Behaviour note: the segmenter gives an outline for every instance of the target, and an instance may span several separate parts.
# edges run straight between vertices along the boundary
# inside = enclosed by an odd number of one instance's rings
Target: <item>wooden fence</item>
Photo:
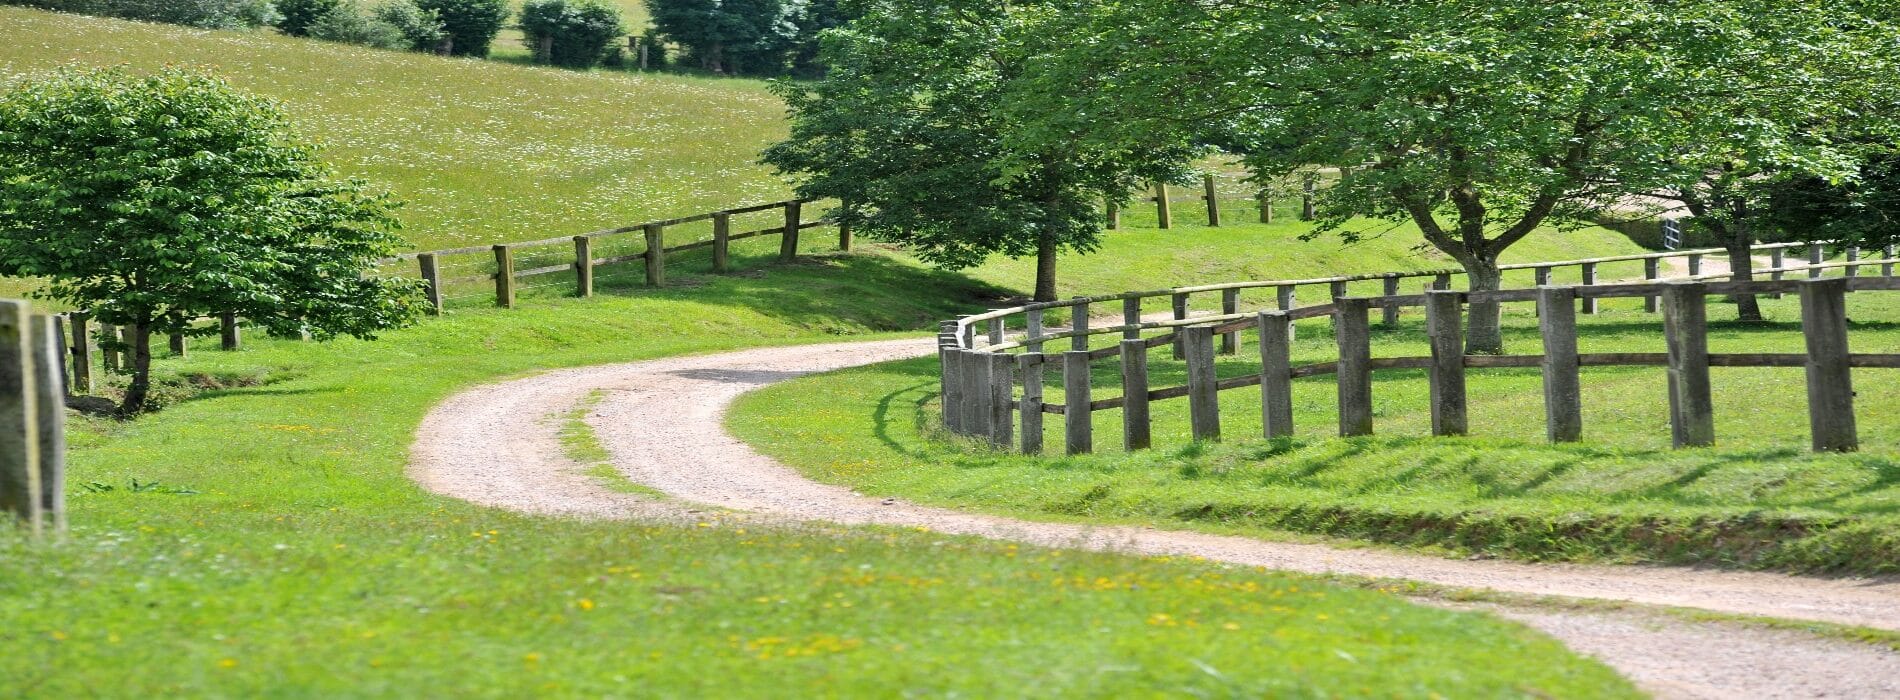
[[[1262,397],[1261,434],[1268,439],[1292,435],[1292,379],[1334,374],[1337,386],[1339,435],[1371,435],[1373,370],[1423,369],[1429,378],[1432,434],[1457,436],[1467,431],[1465,373],[1468,368],[1522,367],[1543,369],[1548,439],[1562,443],[1582,438],[1579,368],[1589,366],[1660,366],[1668,369],[1674,444],[1680,447],[1711,445],[1714,438],[1710,367],[1807,367],[1813,448],[1820,452],[1857,450],[1851,368],[1900,368],[1900,355],[1848,353],[1844,294],[1850,291],[1900,290],[1892,249],[1882,259],[1864,260],[1851,248],[1842,262],[1825,263],[1820,245],[1775,244],[1756,247],[1781,262],[1787,249],[1807,246],[1809,262],[1789,269],[1777,264],[1761,281],[1726,281],[1727,275],[1700,275],[1699,259],[1720,250],[1699,250],[1508,266],[1534,270],[1539,287],[1485,292],[1450,291],[1451,271],[1391,273],[1304,280],[1238,283],[1089,297],[996,310],[943,323],[939,338],[943,424],[952,432],[1032,454],[1043,452],[1044,415],[1063,415],[1066,453],[1093,451],[1093,412],[1121,409],[1126,450],[1151,447],[1150,402],[1188,398],[1192,435],[1197,439],[1220,439],[1219,392],[1257,387]],[[1712,295],[1799,293],[1808,352],[1804,354],[1710,354],[1707,347],[1706,297]],[[1668,353],[1578,353],[1576,314],[1593,313],[1604,298],[1643,298],[1647,311],[1662,311]],[[1464,353],[1463,306],[1473,301],[1537,302],[1544,354],[1493,356]],[[1402,308],[1425,307],[1430,357],[1372,358],[1370,351],[1370,312],[1379,309],[1386,324],[1396,324]],[[1294,367],[1289,354],[1296,320],[1332,317],[1338,360]],[[1256,333],[1262,361],[1258,374],[1221,380],[1215,375],[1215,354],[1236,354],[1241,332]],[[1161,388],[1148,385],[1147,352],[1164,345],[1187,364],[1187,385]],[[1092,399],[1092,363],[1118,357],[1122,397]],[[1596,284],[1594,266],[1613,261],[1644,261],[1644,282]],[[1279,309],[1243,314],[1236,308],[1238,289],[1275,287]],[[1089,307],[1107,301],[1123,302],[1123,324],[1091,329]],[[1187,305],[1192,294],[1221,293],[1221,313],[1190,319]],[[1327,285],[1332,303],[1301,307],[1294,303],[1298,286]],[[1142,321],[1142,299],[1170,296],[1172,319]],[[1684,257],[1692,274],[1666,281],[1658,279],[1658,260]],[[1042,325],[1044,311],[1069,309],[1074,327],[1054,333]],[[1347,282],[1381,279],[1383,295],[1349,297]],[[1579,267],[1583,285],[1550,286],[1551,270]],[[1433,280],[1422,294],[1400,294],[1399,281],[1423,277]],[[1045,395],[1045,372],[1059,376],[1060,404]],[[1091,336],[1121,333],[1118,345],[1090,349]],[[1021,316],[1023,333],[1010,340],[1006,320]],[[1047,343],[1069,340],[1067,352],[1044,352]],[[1879,277],[1859,274],[1869,266],[1879,266]],[[977,330],[986,325],[988,342],[978,343]],[[1823,277],[1829,270],[1841,270],[1843,277]]]
[[[25,301],[0,301],[0,514],[35,534],[64,529],[64,406],[63,337],[57,317],[32,313]]]
[[[1138,200],[1155,206],[1158,228],[1166,230],[1173,227],[1174,204],[1198,203],[1204,208],[1207,226],[1220,227],[1223,223],[1222,202],[1246,201],[1253,204],[1260,223],[1274,223],[1273,206],[1279,198],[1272,189],[1262,188],[1239,191],[1223,188],[1224,181],[1213,174],[1204,174],[1199,193],[1184,196],[1175,194],[1175,186],[1165,182],[1156,182],[1151,185],[1153,193]],[[1318,173],[1310,171],[1301,176],[1299,220],[1310,221],[1317,217],[1317,189],[1320,178]],[[1110,230],[1121,229],[1121,203],[1107,202],[1105,210],[1105,227]]]

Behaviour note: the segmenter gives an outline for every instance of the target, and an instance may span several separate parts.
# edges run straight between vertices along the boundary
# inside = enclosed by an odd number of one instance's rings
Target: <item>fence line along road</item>
[[[1808,247],[1808,264],[1761,271],[1769,279],[1728,282],[1728,274],[1658,279],[1658,261],[1682,256],[1698,274],[1700,256],[1722,252],[1712,249],[1506,266],[1535,270],[1540,284],[1557,268],[1580,267],[1586,284],[1475,292],[1450,291],[1450,271],[1430,271],[1223,284],[1087,297],[1001,309],[942,323],[939,336],[942,419],[947,430],[1034,455],[1043,451],[1043,416],[1063,416],[1066,454],[1092,452],[1094,412],[1121,409],[1125,450],[1151,447],[1150,403],[1187,397],[1192,435],[1197,441],[1221,438],[1218,392],[1257,387],[1262,396],[1261,435],[1272,438],[1292,435],[1291,379],[1332,374],[1337,386],[1339,435],[1371,435],[1373,370],[1424,369],[1429,380],[1432,433],[1440,437],[1467,432],[1466,368],[1539,368],[1543,371],[1547,435],[1552,442],[1575,442],[1583,436],[1580,367],[1657,366],[1668,368],[1673,443],[1678,447],[1709,446],[1715,441],[1709,372],[1712,367],[1806,367],[1812,447],[1821,452],[1855,451],[1858,444],[1851,369],[1900,367],[1900,354],[1850,354],[1844,295],[1854,291],[1900,291],[1892,250],[1880,259],[1864,259],[1851,247],[1844,262],[1825,263],[1821,244],[1757,245],[1781,261],[1787,248]],[[1707,350],[1707,296],[1799,293],[1807,353],[1715,354]],[[1667,353],[1578,353],[1577,312],[1593,313],[1600,298],[1640,298],[1663,316]],[[1537,303],[1543,355],[1469,355],[1464,352],[1463,306],[1472,302]],[[1372,358],[1370,351],[1370,312],[1376,307],[1389,325],[1408,307],[1424,307],[1430,357]],[[1295,320],[1332,317],[1338,360],[1295,367],[1289,359]],[[1262,363],[1258,374],[1219,380],[1214,371],[1215,354],[1236,354],[1241,332],[1256,333]],[[1147,351],[1165,346],[1187,363],[1187,385],[1157,388],[1148,385]],[[1098,400],[1091,398],[1093,362],[1118,357],[1123,396]],[[1593,284],[1596,264],[1645,260],[1645,282]],[[1278,309],[1255,313],[1238,312],[1238,289],[1276,288]],[[1123,301],[1123,324],[1093,328],[1088,321],[1091,304]],[[1192,294],[1220,292],[1221,314],[1190,318],[1187,309]],[[1169,296],[1172,319],[1142,321],[1141,299]],[[1297,306],[1295,289],[1324,284],[1331,292],[1329,304]],[[1075,329],[1051,333],[1042,323],[1043,311],[1070,309]],[[1349,297],[1346,282],[1383,279],[1385,295]],[[1398,280],[1431,277],[1423,294],[1400,294]],[[1061,403],[1047,401],[1044,384],[1046,373],[1056,372]],[[1090,337],[1121,333],[1119,344],[1091,350]],[[1005,333],[1012,317],[1021,317],[1022,335],[1012,340]],[[1044,352],[1048,344],[1070,340],[1068,351]],[[1879,266],[1880,276],[1862,276],[1861,268]],[[1842,270],[1844,277],[1824,277],[1829,270]]]

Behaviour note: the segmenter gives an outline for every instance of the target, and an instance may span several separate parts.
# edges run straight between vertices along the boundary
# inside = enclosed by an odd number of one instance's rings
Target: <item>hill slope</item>
[[[783,183],[754,162],[758,150],[783,134],[781,103],[758,82],[605,72],[585,73],[370,49],[259,33],[209,31],[0,7],[0,83],[70,65],[124,65],[141,72],[172,64],[208,67],[239,87],[283,100],[307,133],[329,145],[328,157],[345,172],[386,184],[410,203],[403,217],[418,248],[435,248],[542,237],[779,198],[788,192]]]

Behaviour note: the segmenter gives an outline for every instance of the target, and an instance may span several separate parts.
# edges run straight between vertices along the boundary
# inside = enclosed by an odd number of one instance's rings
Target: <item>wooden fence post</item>
[[[1273,223],[1273,199],[1271,193],[1266,189],[1261,189],[1256,196],[1258,213],[1259,213],[1259,222],[1263,224],[1269,224]]]
[[[1188,319],[1189,293],[1175,293],[1171,296],[1172,308],[1172,319],[1178,321]],[[1175,338],[1172,344],[1173,350],[1173,358],[1178,360],[1185,358],[1183,343],[1183,335],[1178,327],[1173,329],[1175,334]]]
[[[989,320],[987,338],[990,345],[997,345],[1005,343],[1006,327],[1004,318],[998,317]]]
[[[1665,334],[1668,346],[1668,380],[1673,443],[1677,448],[1707,446],[1714,444],[1714,427],[1707,341],[1705,284],[1693,282],[1667,284],[1662,295]]]
[[[1305,175],[1302,186],[1302,204],[1300,217],[1301,221],[1312,221],[1317,218],[1316,201],[1316,194],[1318,178],[1318,173],[1310,172]]]
[[[220,348],[224,351],[235,351],[240,350],[242,345],[241,330],[236,314],[232,312],[225,312],[220,315]]]
[[[1818,452],[1851,452],[1859,450],[1850,364],[1845,296],[1848,284],[1845,278],[1804,282],[1801,287],[1802,318],[1807,350],[1806,370],[1808,401],[1813,449]]]
[[[1207,209],[1208,226],[1213,227],[1219,227],[1221,223],[1215,177],[1211,174],[1206,174],[1203,179],[1204,191],[1204,197]]]
[[[1462,326],[1462,293],[1434,290],[1426,292],[1426,321],[1432,364],[1428,372],[1432,431],[1434,436],[1455,436],[1468,434],[1467,389],[1464,362],[1464,336]]]
[[[52,326],[53,354],[47,359],[46,364],[53,369],[58,382],[60,406],[63,406],[66,398],[73,396],[73,382],[69,365],[71,353],[67,344],[67,315],[52,315],[48,317]]]
[[[429,315],[439,316],[443,310],[443,295],[437,254],[433,253],[423,253],[418,255],[418,260],[421,277],[425,283],[424,288],[426,298],[429,305]]]
[[[712,272],[717,273],[726,273],[730,271],[730,252],[731,214],[727,212],[715,212],[713,218]]]
[[[1892,245],[1888,245],[1883,248],[1883,260],[1888,261],[1881,264],[1882,276],[1890,277],[1894,276],[1894,263],[1890,261],[1895,260],[1896,250],[1896,246]]]
[[[1108,230],[1119,230],[1121,225],[1121,218],[1119,208],[1113,200],[1105,202],[1105,225]]]
[[[1339,353],[1337,376],[1339,431],[1341,437],[1371,435],[1373,431],[1372,419],[1369,324],[1367,303],[1365,299],[1343,297],[1336,300],[1334,319],[1335,338]]]
[[[1433,285],[1435,290],[1448,291],[1452,289],[1452,274],[1439,274],[1434,277]]]
[[[1030,353],[1039,353],[1043,352],[1044,342],[1032,340],[1045,334],[1042,309],[1032,309],[1025,312],[1025,350]]]
[[[1157,209],[1158,227],[1164,230],[1171,229],[1171,206],[1168,183],[1158,181],[1155,185],[1155,198]]]
[[[1087,454],[1092,452],[1091,378],[1089,353],[1082,351],[1070,351],[1063,354],[1063,376],[1065,400],[1064,410],[1066,442],[1066,453],[1070,455]]]
[[[187,336],[182,333],[171,333],[168,339],[168,348],[173,356],[181,359],[187,357],[188,351]]]
[[[1576,312],[1577,300],[1576,289],[1567,287],[1543,287],[1538,290],[1541,314],[1540,329],[1545,353],[1542,366],[1548,440],[1553,443],[1577,442],[1582,437],[1582,421]]]
[[[839,236],[839,250],[842,252],[850,252],[852,249],[854,238],[853,230],[849,221],[841,218],[836,224]]]
[[[1222,315],[1231,316],[1238,313],[1239,289],[1223,289],[1222,294]],[[1239,343],[1239,332],[1236,330],[1221,334],[1220,355],[1237,355]]]
[[[989,369],[984,354],[974,350],[961,350],[959,354],[962,362],[959,375],[963,380],[961,399],[962,414],[961,423],[964,435],[975,437],[979,436],[988,437],[992,428],[988,423],[991,414],[989,403],[992,397],[988,380]]]
[[[17,301],[0,301],[0,515],[10,516],[35,534],[40,532],[41,514],[37,397],[29,321],[30,310],[26,303]]]
[[[1785,248],[1781,247],[1771,248],[1770,255],[1771,280],[1780,281],[1784,279],[1786,273],[1783,269],[1785,265]],[[1769,294],[1769,298],[1778,299],[1782,296],[1780,293]]]
[[[594,280],[593,257],[591,251],[591,237],[583,236],[574,236],[575,257],[576,289],[577,297],[588,298],[594,296]]]
[[[1581,267],[1581,286],[1593,286],[1597,284],[1597,263],[1583,263]],[[1587,314],[1596,314],[1598,310],[1598,299],[1594,297],[1581,297],[1580,302],[1582,313]]]
[[[990,393],[988,404],[989,413],[987,420],[990,428],[989,437],[992,446],[1000,450],[1008,450],[1014,443],[1012,412],[1015,406],[1013,392],[1014,384],[1012,374],[1016,361],[1016,357],[1006,352],[989,353],[986,358],[988,371],[986,375]]]
[[[116,326],[109,324],[100,324],[98,345],[101,351],[101,365],[105,372],[110,373],[118,371],[121,365],[121,348],[122,336],[120,331]]]
[[[1646,282],[1654,283],[1659,277],[1660,260],[1656,258],[1645,258],[1644,263],[1644,277]],[[1657,311],[1658,297],[1654,295],[1649,295],[1644,297],[1645,312],[1652,313]]]
[[[513,308],[515,303],[514,268],[512,250],[511,246],[505,244],[492,246],[498,270],[494,276],[497,306],[504,308]]]
[[[1810,266],[1808,277],[1814,279],[1822,277],[1824,271],[1814,267],[1823,264],[1825,259],[1823,246],[1819,244],[1810,244],[1808,248],[1808,262]]]
[[[1072,330],[1078,332],[1085,332],[1089,330],[1091,312],[1089,303],[1078,303],[1071,307],[1071,322]],[[1076,335],[1071,340],[1071,350],[1089,350],[1089,337],[1085,335]],[[1075,297],[1079,299],[1083,297]]]
[[[1278,311],[1287,312],[1294,310],[1297,305],[1297,287],[1293,285],[1281,285],[1276,287],[1276,300]],[[1289,319],[1287,331],[1289,344],[1297,340],[1297,326]]]
[[[642,229],[646,248],[644,253],[645,273],[646,286],[655,288],[664,287],[666,283],[666,255],[664,237],[664,227],[659,224],[648,224]]]
[[[36,418],[39,483],[38,495],[43,528],[56,532],[65,530],[65,513],[64,500],[66,457],[64,437],[65,397],[67,393],[62,355],[63,336],[53,316],[36,315],[31,318],[31,350],[33,358]]]
[[[786,203],[784,209],[784,228],[781,242],[780,257],[781,261],[789,262],[796,259],[802,222],[802,202],[794,200]]]
[[[1291,392],[1290,344],[1292,336],[1292,325],[1285,311],[1265,311],[1257,315],[1261,361],[1262,421],[1263,436],[1269,439],[1293,436],[1293,410]]]
[[[92,353],[93,341],[88,326],[90,318],[82,312],[71,316],[71,351],[72,355],[73,387],[74,393],[92,394],[95,390],[92,372]]]
[[[1860,251],[1858,247],[1850,246],[1845,250],[1846,261],[1848,264],[1844,269],[1844,276],[1848,278],[1853,278],[1858,276],[1858,265],[1854,264],[1858,262],[1860,255]]]
[[[1400,295],[1400,278],[1396,276],[1388,276],[1383,279],[1382,292],[1386,298],[1382,302],[1382,324],[1387,327],[1396,327],[1400,321],[1401,309],[1396,300],[1391,298]]]
[[[1018,369],[1023,381],[1023,390],[1020,408],[1021,434],[1021,451],[1028,455],[1040,455],[1043,450],[1043,390],[1044,358],[1036,351],[1031,351],[1039,354],[1025,354],[1017,356]]]
[[[1128,452],[1152,447],[1147,353],[1148,349],[1143,340],[1121,340],[1120,345],[1120,355],[1124,406],[1123,417],[1124,447]]]
[[[956,344],[956,335],[950,323],[945,323],[946,330],[939,335],[940,387],[940,403],[941,417],[944,428],[954,434],[961,433],[961,386],[959,349]]]
[[[1137,326],[1142,322],[1142,299],[1138,297],[1123,298],[1123,323],[1124,327]],[[1139,328],[1129,328],[1123,331],[1123,339],[1138,339],[1142,336]]]
[[[1191,429],[1195,440],[1218,441],[1221,436],[1219,409],[1218,382],[1214,358],[1213,326],[1192,326],[1182,329],[1187,368]]]

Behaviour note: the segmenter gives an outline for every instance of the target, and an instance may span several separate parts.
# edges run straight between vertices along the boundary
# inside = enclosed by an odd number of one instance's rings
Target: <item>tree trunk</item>
[[[131,326],[129,336],[125,341],[129,346],[132,378],[120,407],[120,415],[129,417],[139,414],[143,410],[150,388],[151,355],[150,346],[150,323],[141,322]]]
[[[1472,300],[1468,306],[1469,321],[1467,325],[1466,354],[1496,355],[1504,353],[1504,345],[1501,333],[1501,306],[1498,302]],[[1462,261],[1469,281],[1468,291],[1494,291],[1500,289],[1502,275],[1495,255],[1479,255]]]
[[[1057,292],[1056,287],[1057,258],[1058,250],[1056,237],[1053,231],[1045,229],[1040,235],[1038,242],[1037,263],[1037,273],[1035,285],[1034,300],[1040,302],[1055,301]]]
[[[1737,222],[1728,227],[1731,234],[1724,238],[1724,246],[1727,252],[1731,268],[1731,279],[1738,281],[1752,281],[1752,229],[1746,222]],[[1737,294],[1730,299],[1737,305],[1738,321],[1762,321],[1763,317],[1756,296],[1752,294]]]

